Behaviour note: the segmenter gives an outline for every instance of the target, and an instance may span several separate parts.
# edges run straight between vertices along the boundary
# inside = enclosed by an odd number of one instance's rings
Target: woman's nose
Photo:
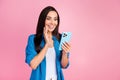
[[[54,20],[50,20],[52,21],[49,23],[54,24]]]

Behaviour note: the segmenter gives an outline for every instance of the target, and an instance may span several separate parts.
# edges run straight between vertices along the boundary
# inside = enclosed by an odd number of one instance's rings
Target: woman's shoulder
[[[34,38],[35,36],[35,34],[31,34],[27,37],[30,38]]]
[[[28,37],[28,41],[33,41],[35,36],[35,34],[30,34]]]

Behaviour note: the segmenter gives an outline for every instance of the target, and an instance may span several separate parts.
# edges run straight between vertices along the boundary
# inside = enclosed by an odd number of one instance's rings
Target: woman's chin
[[[53,32],[55,30],[53,29],[49,29],[49,32]]]

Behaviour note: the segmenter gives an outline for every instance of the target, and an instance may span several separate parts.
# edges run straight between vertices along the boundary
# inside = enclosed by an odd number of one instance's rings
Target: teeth
[[[55,26],[49,26],[49,28],[53,28]]]

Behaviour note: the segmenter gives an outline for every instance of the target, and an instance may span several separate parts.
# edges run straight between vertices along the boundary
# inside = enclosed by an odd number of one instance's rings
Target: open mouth
[[[55,26],[50,26],[48,25],[49,30],[50,29],[53,29],[54,27]]]

